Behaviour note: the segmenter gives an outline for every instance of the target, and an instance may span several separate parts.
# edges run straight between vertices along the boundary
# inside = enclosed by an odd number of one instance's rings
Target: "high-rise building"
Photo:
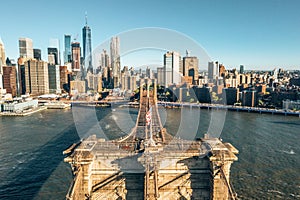
[[[5,64],[5,58],[6,60],[5,55],[5,50],[4,45],[0,37],[0,89],[3,89],[3,70],[2,68]]]
[[[70,81],[70,93],[71,95],[75,95],[79,94],[87,92],[86,91],[86,83],[85,81],[75,80],[74,81]]]
[[[88,90],[94,90],[94,74],[90,71],[88,71],[86,77],[87,82],[87,86]]]
[[[3,89],[3,75],[4,74],[0,73],[0,89]],[[2,68],[1,65],[0,68]]]
[[[68,63],[71,62],[71,35],[64,35],[64,63]]]
[[[55,55],[53,54],[48,54],[48,63],[52,65],[55,65]]]
[[[131,76],[127,74],[128,75],[123,75],[122,78],[122,88],[120,88],[124,91],[132,91],[136,90],[137,86],[136,81],[136,76]]]
[[[7,93],[11,93],[14,98],[17,94],[17,75],[16,66],[3,66],[3,88],[6,89]]]
[[[49,88],[48,69],[48,63],[41,60],[30,59],[25,62],[25,75],[26,93],[28,93],[34,95],[38,95],[45,94],[49,93]]]
[[[21,96],[22,95],[26,94],[26,83],[25,79],[26,81],[25,74],[25,61],[26,59],[22,57],[19,57],[18,60],[18,92]]]
[[[80,63],[81,56],[80,43],[78,42],[72,42],[71,47],[72,45],[72,71],[80,71],[80,67],[81,61]]]
[[[64,91],[68,91],[69,89],[68,80],[68,76],[69,72],[68,71],[67,66],[60,66],[60,88],[66,90]]]
[[[208,78],[212,80],[216,78],[215,77],[217,76],[216,66],[215,68],[215,64],[212,60],[212,62],[208,62]]]
[[[258,101],[257,98],[257,91],[253,90],[245,90],[241,92],[242,105],[244,106],[253,107],[257,106]]]
[[[55,63],[59,65],[60,65],[61,61],[60,50],[60,43],[59,39],[53,38],[52,37],[49,41],[48,52],[48,56],[50,52],[51,55],[52,54],[56,55],[55,56]],[[50,48],[50,51],[49,50]]]
[[[261,94],[265,94],[266,92],[267,87],[266,84],[259,84],[255,86],[255,88],[258,94],[260,93]]]
[[[157,84],[160,85],[164,86],[165,81],[164,78],[164,67],[158,67],[157,70]]]
[[[230,87],[228,88],[223,88],[222,97],[223,97],[222,100],[223,98],[223,103],[227,105],[233,105],[239,101],[239,90],[238,88]]]
[[[137,87],[136,80],[136,76],[129,76],[128,79],[128,87],[129,85],[128,90],[133,91],[135,91]]]
[[[101,53],[101,66],[100,68],[102,73],[103,83],[105,86],[109,86],[107,85],[111,84],[111,81],[112,77],[110,75],[111,72],[110,67],[110,58],[105,49],[103,49],[103,51]]]
[[[34,59],[41,60],[41,49],[33,49],[34,55]]]
[[[186,77],[192,77],[192,82],[194,85],[198,85],[198,58],[196,57],[184,57],[183,60],[183,76]]]
[[[211,97],[212,88],[210,87],[195,87],[194,85],[193,90],[195,95],[197,99],[200,103],[211,103],[212,98]]]
[[[104,67],[110,67],[110,63],[109,56],[104,48],[103,51],[101,54],[101,65],[102,69]]]
[[[180,65],[180,56],[178,52],[166,52],[168,53],[164,54],[164,65],[165,81],[164,86],[167,86],[171,84],[179,84],[181,81],[181,75],[179,71]]]
[[[246,82],[246,76],[243,74],[239,74],[237,77],[238,81],[238,85],[245,84]]]
[[[83,40],[83,52],[84,66],[86,70],[91,72],[93,73],[92,56],[92,51],[91,34],[91,30],[87,23],[87,14],[86,17],[86,23],[82,30]]]
[[[165,69],[164,67],[164,82],[165,80],[164,85],[167,89],[167,86],[171,85],[173,81],[172,80],[172,71],[169,69]]]
[[[119,55],[120,47],[119,38],[117,37],[112,37],[111,40],[110,45],[111,63],[112,72],[113,78],[113,84],[114,88],[118,88],[120,86],[121,78],[121,74],[120,53]]]
[[[48,61],[50,64],[59,65],[59,50],[57,48],[53,47],[48,47]]]
[[[219,72],[218,70],[218,76],[223,77],[225,76],[226,70],[225,66],[222,64],[218,64],[218,62],[216,62],[216,64],[218,68]]]
[[[19,38],[19,49],[20,57],[26,58],[29,59],[34,58],[33,53],[33,44],[32,39],[28,38]]]
[[[224,87],[237,87],[238,85],[238,81],[240,81],[236,78],[237,77],[232,75],[232,74],[228,75],[224,80],[223,78]]]
[[[102,67],[102,74],[104,81],[107,81],[108,79],[108,67]]]
[[[136,90],[137,85],[136,82],[136,75],[135,77],[132,73],[133,69],[128,70],[128,66],[124,66],[123,71],[122,69],[121,88],[124,91],[132,91]]]
[[[94,79],[95,84],[97,84],[96,92],[97,91],[98,92],[102,92],[103,87],[101,86],[103,85],[102,81],[102,77],[101,73],[97,73],[99,74],[95,75],[95,81]]]
[[[240,65],[240,74],[243,74],[244,72],[244,65]]]
[[[101,73],[96,74],[92,74],[89,70],[87,73],[86,80],[87,78],[87,86],[89,90],[93,90],[99,92],[103,91],[102,90],[102,78]]]
[[[146,77],[152,79],[153,79],[153,75],[152,71],[148,66],[146,69]]]
[[[61,93],[60,82],[60,69],[59,65],[48,64],[48,70],[49,86],[49,92],[52,93]]]
[[[5,48],[2,40],[1,39],[0,37],[0,66],[4,66],[6,62],[5,52]],[[2,72],[0,68],[0,74]]]

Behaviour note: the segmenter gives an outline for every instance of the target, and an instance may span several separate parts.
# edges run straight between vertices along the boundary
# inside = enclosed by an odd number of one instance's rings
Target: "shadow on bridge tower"
[[[239,152],[229,143],[224,143],[217,138],[205,138],[195,141],[189,141],[171,136],[163,127],[158,113],[156,87],[156,81],[149,79],[142,79],[140,83],[140,100],[138,117],[135,126],[129,134],[124,137],[115,140],[107,141],[91,136],[81,142],[76,148],[72,149],[70,154],[65,158],[65,162],[69,162],[72,167],[74,175],[74,180],[67,195],[67,199],[105,199],[109,200],[114,199],[120,200],[125,199],[170,200],[185,199],[235,199],[236,196],[229,180],[230,167],[232,162],[237,160],[236,154]],[[150,123],[146,118],[150,117]]]

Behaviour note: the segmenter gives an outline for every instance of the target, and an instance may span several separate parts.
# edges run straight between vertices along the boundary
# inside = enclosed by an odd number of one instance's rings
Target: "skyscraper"
[[[33,53],[33,44],[32,39],[28,38],[19,38],[19,49],[20,57],[27,58],[27,59],[34,58]]]
[[[60,69],[59,65],[48,64],[48,76],[49,88],[49,92],[52,93],[59,93],[61,92],[60,83]]]
[[[11,93],[14,98],[17,94],[17,77],[16,66],[4,66],[3,69],[3,88],[6,89],[7,93]]]
[[[86,70],[92,72],[93,74],[92,57],[92,53],[91,34],[91,30],[87,23],[87,14],[85,18],[86,19],[86,23],[82,30],[83,38],[83,52],[84,66]]]
[[[146,77],[152,79],[153,78],[153,74],[151,69],[148,67],[146,69]]]
[[[163,85],[167,86],[170,84],[179,84],[181,80],[181,75],[179,71],[180,65],[180,54],[177,52],[166,52],[168,53],[164,54],[164,62],[165,84]]]
[[[71,35],[64,35],[64,63],[68,63],[71,62]]]
[[[226,70],[225,66],[222,64],[218,65],[218,62],[216,62],[216,64],[218,68],[217,67],[218,71],[218,76],[222,76],[221,77],[225,76]]]
[[[5,58],[6,60],[5,55],[5,50],[4,45],[0,37],[0,89],[4,88],[3,87],[3,74],[2,76],[3,72],[3,68],[2,68],[5,64]]]
[[[6,60],[5,53],[5,48],[2,40],[1,39],[0,37],[0,66],[6,65],[5,64]],[[0,68],[0,74],[2,72]]]
[[[38,60],[41,60],[41,49],[33,49],[34,54],[34,58]]]
[[[72,71],[80,71],[80,60],[81,56],[80,43],[78,42],[72,42],[71,47],[72,45]]]
[[[120,67],[121,69],[120,58],[120,53],[119,55],[120,47],[119,38],[117,37],[112,37],[111,40],[110,47],[111,61],[111,65],[113,77],[113,84],[114,88],[118,88],[120,86],[121,72]]]
[[[215,68],[215,64],[212,60],[212,62],[208,62],[208,78],[212,80],[215,79],[215,78],[217,74],[216,67]]]
[[[41,60],[29,59],[31,60],[26,61],[25,64],[25,79],[26,89],[26,93],[29,93],[33,95],[38,95],[45,94],[49,93],[49,88],[48,71],[48,67],[47,63]]]
[[[198,58],[196,57],[184,57],[183,60],[183,76],[188,77],[186,76],[192,77],[192,83],[196,85],[198,85]]]
[[[108,55],[106,50],[104,48],[103,51],[101,54],[101,66],[102,68],[107,67],[109,67],[110,66],[109,55]]]
[[[22,57],[19,57],[18,60],[18,93],[22,95],[26,94],[26,84],[25,67],[25,61],[26,59]]]
[[[49,56],[49,53],[54,55],[55,59],[55,64],[59,64],[59,66],[61,62],[60,49],[60,44],[59,39],[53,38],[52,37],[49,41],[48,54]]]
[[[157,70],[157,84],[160,85],[164,85],[165,81],[164,80],[164,67],[158,67]]]
[[[244,72],[244,65],[240,65],[240,74],[243,74]]]
[[[94,90],[98,92],[101,92],[102,90],[102,78],[101,73],[95,74],[93,74],[89,71],[88,71],[86,76],[87,84],[88,89],[90,89]]]
[[[112,77],[109,75],[111,75],[110,62],[110,58],[105,49],[103,49],[103,52],[101,54],[101,67],[103,82],[105,86],[107,86],[112,83],[111,82]]]
[[[57,48],[53,47],[49,47],[48,50],[48,62],[55,65],[59,65],[60,64],[59,61],[59,50]]]
[[[69,91],[68,78],[69,73],[67,67],[68,66],[60,66],[60,88],[68,92]]]

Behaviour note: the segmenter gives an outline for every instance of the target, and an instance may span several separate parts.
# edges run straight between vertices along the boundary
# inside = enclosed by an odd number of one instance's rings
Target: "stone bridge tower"
[[[229,143],[224,143],[217,138],[205,138],[195,141],[188,141],[174,137],[165,130],[162,126],[158,111],[156,88],[156,80],[146,79],[141,81],[140,90],[140,103],[138,116],[135,126],[129,134],[124,137],[115,140],[107,141],[92,135],[70,149],[65,161],[71,164],[74,175],[74,179],[66,198],[74,200],[81,199],[121,200],[126,199],[164,200],[193,199],[209,199],[220,200],[235,199],[236,195],[230,182],[230,167],[233,162],[237,160],[236,154],[239,152]]]

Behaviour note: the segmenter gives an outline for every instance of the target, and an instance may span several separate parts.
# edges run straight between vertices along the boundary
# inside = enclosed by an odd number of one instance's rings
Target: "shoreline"
[[[170,102],[166,102],[158,101],[157,104],[161,106],[163,106],[167,108],[180,108],[184,107],[189,108],[212,109],[219,110],[227,110],[237,112],[247,112],[251,113],[268,114],[277,115],[294,116],[298,116],[300,119],[300,111],[286,111],[282,109],[271,109],[267,108],[251,107],[240,106],[226,105],[217,104],[197,103],[188,103]],[[119,105],[123,107],[128,107],[137,108],[139,105],[139,103],[133,102],[123,102],[117,101],[116,102],[112,101],[108,102],[101,102],[93,103],[89,102],[89,106],[84,104],[88,104],[88,102],[82,104],[79,106],[101,107],[106,104],[110,104],[108,105],[111,106],[111,104]]]
[[[158,101],[157,104],[166,108],[193,108],[221,110],[225,110],[237,112],[244,112],[264,114],[280,115],[291,116],[298,116],[300,119],[300,111],[292,111],[280,109],[271,109],[267,108],[249,107],[242,106],[224,105],[218,104],[196,103],[192,103],[168,102]],[[94,102],[82,101],[74,101],[76,102],[68,101],[68,102],[72,106],[68,108],[72,108],[73,105],[87,107],[111,107],[113,103],[113,105],[119,105],[123,107],[130,107],[137,108],[140,104],[136,102],[121,101],[117,100],[118,101],[111,101],[107,102],[99,101]],[[26,112],[19,113],[5,112],[0,112],[0,116],[26,116],[47,109],[47,106],[41,106],[36,109]],[[66,101],[56,101],[61,102],[66,103]]]

